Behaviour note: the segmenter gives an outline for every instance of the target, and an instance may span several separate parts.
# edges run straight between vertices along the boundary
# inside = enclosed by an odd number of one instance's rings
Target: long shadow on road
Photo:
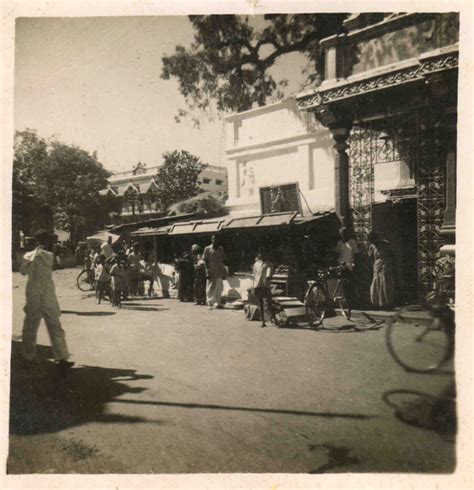
[[[115,398],[126,393],[139,393],[147,389],[142,387],[130,387],[126,382],[153,378],[153,376],[138,374],[134,370],[109,368],[94,366],[81,366],[72,368],[67,375],[62,374],[52,361],[50,347],[38,346],[38,359],[42,361],[35,368],[21,369],[21,343],[13,341],[12,347],[11,387],[10,402],[10,434],[24,435],[56,432],[66,428],[96,421],[105,423],[112,422],[136,423],[141,422],[154,422],[143,418],[104,413],[106,404]]]
[[[80,316],[108,316],[115,315],[115,312],[107,312],[99,311],[85,312],[66,310],[62,310],[61,313],[64,314],[72,314]]]
[[[318,417],[333,418],[346,418],[363,420],[375,418],[375,415],[369,415],[352,413],[332,412],[321,412],[303,411],[283,409],[279,409],[252,407],[205,404],[187,403],[158,401],[151,401],[124,399],[121,399],[113,401],[116,403],[120,403],[144,405],[148,405],[194,409],[226,410],[265,413],[283,414]]]

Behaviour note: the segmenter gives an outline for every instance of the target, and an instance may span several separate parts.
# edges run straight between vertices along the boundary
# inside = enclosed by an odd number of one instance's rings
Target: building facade
[[[161,214],[158,206],[156,194],[157,187],[156,184],[157,173],[160,166],[147,167],[146,164],[139,162],[131,171],[116,173],[109,178],[109,183],[108,188],[101,191],[102,195],[110,194],[119,198],[121,202],[121,210],[117,220],[119,222],[136,221],[157,217]],[[205,169],[201,172],[199,179],[200,188],[205,192],[227,192],[227,172],[226,168],[217,166],[207,165]]]
[[[294,100],[290,99],[285,101],[225,117],[226,137],[226,156],[229,181],[229,197],[226,206],[232,215],[253,215],[292,211],[305,215],[334,208],[332,149],[332,138],[330,132],[310,115],[299,111]]]
[[[321,41],[325,59],[324,81],[319,88],[299,95],[297,100],[300,110],[312,113],[332,134],[335,152],[333,160],[336,211],[344,222],[353,227],[360,243],[366,246],[368,233],[374,230],[389,238],[401,252],[400,261],[404,286],[425,296],[433,287],[435,266],[443,251],[452,252],[455,239],[455,195],[457,120],[457,94],[459,15],[455,13],[422,13],[416,14],[353,14],[345,21],[346,33],[335,35]]]

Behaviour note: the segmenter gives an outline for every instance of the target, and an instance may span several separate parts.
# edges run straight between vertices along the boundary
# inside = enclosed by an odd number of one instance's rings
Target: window
[[[297,212],[301,212],[298,187],[296,183],[290,184],[260,188],[260,193],[262,213],[267,214],[292,211]]]
[[[219,185],[223,185],[223,180],[219,179],[216,179],[216,184]]]
[[[203,178],[203,184],[210,184],[211,182],[212,181],[208,178]]]

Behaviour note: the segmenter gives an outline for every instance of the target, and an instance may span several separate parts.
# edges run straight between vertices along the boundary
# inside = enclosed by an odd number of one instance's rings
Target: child
[[[111,278],[112,300],[112,306],[121,308],[121,299],[122,293],[126,293],[126,276],[127,272],[122,258],[118,258],[116,262],[112,267],[110,271]]]
[[[272,321],[276,323],[275,318],[275,313],[273,307],[271,290],[270,289],[270,278],[272,274],[271,265],[269,262],[265,261],[260,251],[257,255],[253,268],[254,278],[254,293],[258,300],[261,319],[262,321],[261,327],[266,327],[265,321],[264,300],[267,301],[269,311],[270,311]]]
[[[96,292],[97,304],[101,303],[102,298],[104,298],[109,286],[110,280],[110,276],[106,269],[105,264],[105,256],[99,254],[96,264],[95,272],[96,288]]]

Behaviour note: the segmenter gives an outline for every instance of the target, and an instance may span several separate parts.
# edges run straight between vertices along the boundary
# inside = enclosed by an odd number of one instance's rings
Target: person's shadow
[[[106,405],[115,398],[126,393],[139,393],[147,389],[142,387],[131,387],[125,382],[153,378],[151,375],[142,375],[131,369],[117,369],[92,366],[76,366],[64,374],[51,360],[51,348],[43,346],[37,346],[37,358],[41,361],[38,365],[26,370],[21,367],[21,342],[12,341],[10,411],[10,434],[26,435],[53,432],[92,421],[133,423],[140,422],[158,422],[136,417],[103,413]]]

